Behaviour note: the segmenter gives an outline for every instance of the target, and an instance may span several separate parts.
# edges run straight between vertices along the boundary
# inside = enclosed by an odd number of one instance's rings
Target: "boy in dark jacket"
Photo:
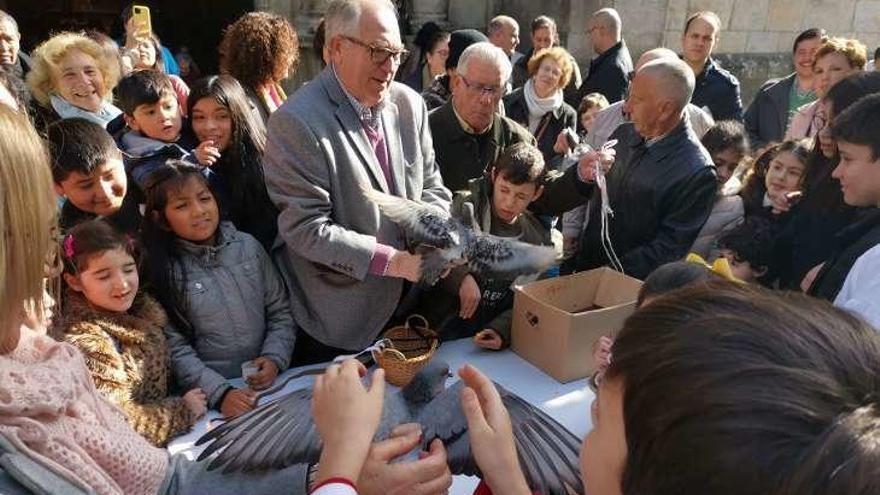
[[[840,162],[831,175],[840,182],[845,204],[865,208],[854,222],[835,236],[839,248],[823,265],[808,291],[812,295],[834,301],[834,305],[853,311],[875,326],[880,325],[880,231],[880,95],[874,94],[861,99],[835,118],[830,131],[839,148]]]
[[[182,133],[183,119],[173,86],[167,75],[153,70],[138,70],[129,74],[120,81],[117,87],[119,105],[123,112],[125,128],[119,129],[121,122],[117,121],[112,122],[107,126],[117,137],[118,146],[124,153],[126,170],[129,175],[142,190],[148,175],[171,159],[179,159],[198,164],[191,152],[198,144],[193,137],[186,133]]]
[[[50,154],[56,193],[64,198],[58,223],[64,231],[85,220],[102,217],[121,232],[135,234],[139,228],[141,217],[138,207],[137,194],[129,188],[121,154],[112,138],[102,126],[81,118],[73,118],[58,121],[47,128],[48,149]]]
[[[550,232],[527,207],[543,193],[543,182],[546,175],[542,153],[534,146],[527,143],[518,143],[506,148],[487,176],[470,180],[468,190],[458,192],[453,200],[451,213],[475,230],[501,237],[512,237],[523,242],[539,245],[552,245]],[[455,270],[442,281],[441,297],[446,300],[437,306],[446,308],[446,318],[440,329],[441,335],[445,340],[473,336],[480,347],[496,350],[510,345],[511,312],[514,294],[511,288],[514,280],[485,277],[469,273],[466,266]]]

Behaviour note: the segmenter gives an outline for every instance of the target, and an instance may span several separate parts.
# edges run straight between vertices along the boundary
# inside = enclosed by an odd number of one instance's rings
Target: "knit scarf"
[[[22,326],[20,342],[14,351],[0,357],[0,433],[19,451],[80,487],[89,487],[99,495],[154,494],[165,476],[168,464],[168,452],[151,446],[128,426],[123,411],[108,402],[98,393],[81,353],[72,345],[59,342]]]
[[[533,79],[530,78],[526,83],[523,91],[528,110],[528,128],[534,135],[542,118],[549,112],[553,112],[560,108],[563,102],[563,96],[562,91],[557,89],[551,96],[544,98],[539,98],[534,88]]]
[[[104,127],[112,120],[123,112],[111,103],[104,101],[101,108],[96,112],[85,110],[71,104],[62,98],[54,94],[50,96],[50,102],[52,107],[62,119],[77,118],[83,118]]]
[[[282,87],[276,83],[272,83],[261,87],[259,91],[261,97],[264,103],[269,110],[269,113],[273,113],[276,110],[283,104],[287,97],[287,96]]]

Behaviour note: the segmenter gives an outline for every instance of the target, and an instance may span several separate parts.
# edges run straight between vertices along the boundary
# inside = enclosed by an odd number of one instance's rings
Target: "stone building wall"
[[[559,26],[561,40],[585,69],[593,55],[584,30],[590,14],[601,7],[615,7],[622,15],[625,38],[635,59],[645,50],[662,45],[678,51],[684,21],[689,14],[701,10],[712,10],[720,15],[723,25],[721,37],[716,53],[722,64],[741,78],[744,103],[748,103],[755,92],[766,79],[785,75],[792,70],[790,60],[791,44],[800,31],[815,26],[824,27],[834,36],[856,37],[869,47],[869,57],[880,43],[880,0],[560,0],[554,1],[514,0],[397,0],[405,7],[414,29],[427,20],[439,22],[452,29],[471,27],[483,30],[491,17],[502,12],[515,17],[520,23],[523,52],[529,46],[529,22],[538,15],[546,14],[555,18]],[[311,34],[329,0],[256,0],[257,7],[287,15],[292,19],[303,40],[303,63],[294,86],[312,77],[319,67],[311,52]]]

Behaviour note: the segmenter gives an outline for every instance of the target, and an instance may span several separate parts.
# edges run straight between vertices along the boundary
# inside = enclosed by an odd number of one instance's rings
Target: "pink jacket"
[[[164,479],[168,466],[168,455],[164,450],[153,447],[129,426],[121,410],[104,400],[97,392],[81,355],[75,347],[22,327],[20,343],[13,352],[0,356],[0,433],[19,450],[75,484],[90,488],[100,495],[133,494],[155,494]]]
[[[813,128],[813,123],[816,111],[818,106],[816,100],[799,108],[792,118],[784,138],[785,140],[798,139],[813,137],[817,134],[818,130]]]

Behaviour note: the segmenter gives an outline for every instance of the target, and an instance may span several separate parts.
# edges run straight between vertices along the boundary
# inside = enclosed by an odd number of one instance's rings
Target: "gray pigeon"
[[[539,246],[475,231],[473,218],[468,219],[472,226],[467,226],[440,209],[403,198],[392,196],[366,187],[362,189],[367,199],[377,205],[381,212],[404,230],[411,241],[435,248],[423,251],[422,282],[428,285],[434,285],[446,270],[466,263],[473,272],[498,278],[511,278],[543,272],[556,261],[556,252],[553,247]]]
[[[317,463],[320,457],[321,442],[310,414],[311,387],[301,389],[228,422],[207,433],[197,441],[197,446],[213,441],[199,456],[198,461],[212,458],[207,470],[222,468],[224,473],[240,471],[249,472],[281,468],[300,463]],[[422,445],[397,460],[416,460],[419,450],[425,450],[436,437],[446,446],[449,469],[453,474],[480,475],[471,453],[466,419],[460,405],[460,394],[464,384],[460,381],[448,388],[444,385],[450,375],[448,363],[436,359],[421,370],[407,386],[401,389],[390,386],[386,387],[382,418],[375,439],[387,439],[395,426],[415,422],[422,426]],[[551,417],[514,394],[495,384],[509,412],[520,462],[531,488],[544,495],[583,494],[583,488],[579,472],[579,439]]]

